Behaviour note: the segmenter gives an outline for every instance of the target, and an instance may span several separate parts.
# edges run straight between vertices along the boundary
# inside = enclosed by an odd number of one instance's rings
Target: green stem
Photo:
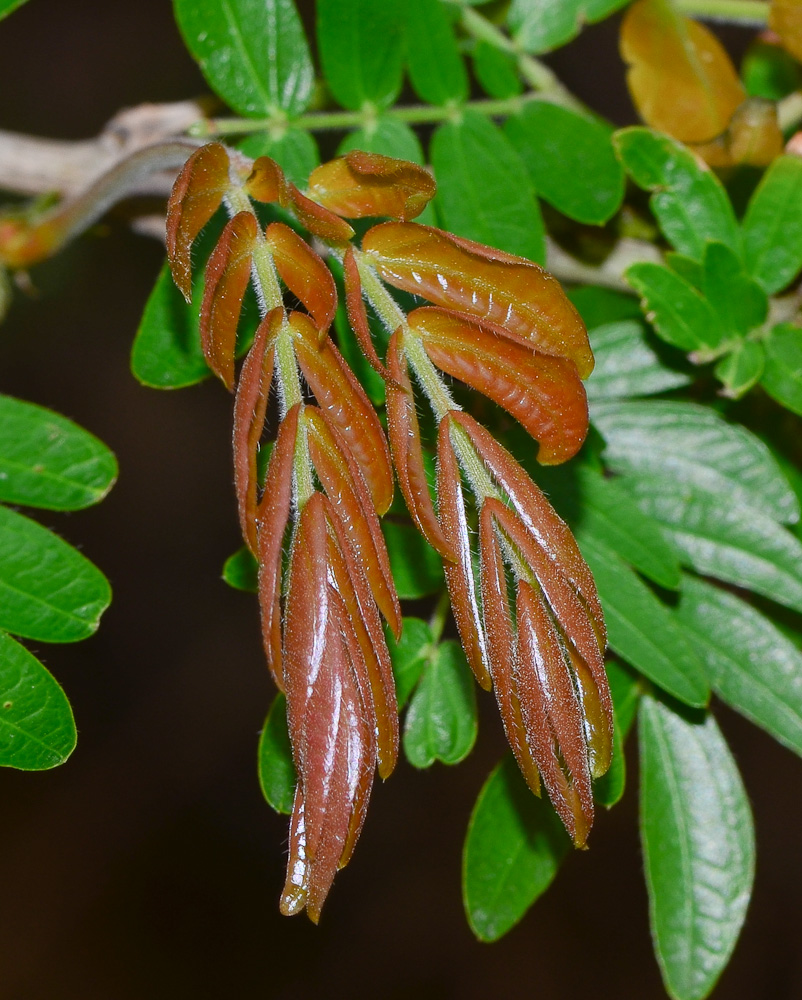
[[[762,26],[767,25],[769,12],[769,4],[760,0],[674,0],[675,7],[682,13],[688,16],[734,23],[743,25]]]
[[[445,588],[440,594],[429,622],[429,627],[432,638],[432,648],[440,642],[451,605],[448,592]]]

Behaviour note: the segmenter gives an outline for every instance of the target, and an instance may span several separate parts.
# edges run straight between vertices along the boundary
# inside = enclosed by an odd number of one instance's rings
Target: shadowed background
[[[0,335],[0,391],[52,407],[99,435],[119,455],[120,482],[99,508],[71,515],[37,515],[96,561],[113,583],[114,601],[95,637],[75,646],[34,648],[68,692],[79,727],[79,747],[66,766],[43,774],[0,771],[0,999],[5,1000],[174,1000],[233,997],[475,998],[663,998],[649,939],[633,784],[621,805],[598,819],[589,851],[569,858],[553,887],[509,937],[492,946],[477,944],[465,923],[460,901],[460,856],[465,827],[476,793],[504,747],[493,699],[480,694],[481,721],[478,747],[464,765],[416,773],[403,760],[389,784],[375,788],[366,828],[351,866],[338,877],[319,928],[277,914],[286,845],[286,819],[275,816],[261,799],[254,768],[258,735],[272,692],[261,650],[255,598],[230,591],[219,578],[223,559],[239,545],[230,466],[231,400],[217,383],[169,394],[141,388],[129,373],[128,356],[141,310],[164,255],[157,242],[132,236],[116,219],[33,273],[37,297],[18,295]],[[92,136],[122,106],[199,96],[207,89],[179,38],[167,0],[110,3],[99,0],[32,0],[0,25],[0,127],[64,139]],[[732,744],[754,805],[758,837],[758,876],[743,940],[715,995],[718,1000],[802,998],[798,942],[802,868],[797,845],[802,767],[797,759],[747,723],[721,708],[718,715]],[[633,120],[616,51],[616,21],[597,26],[550,60],[570,87],[620,124]],[[734,32],[727,38],[737,54],[749,35]]]

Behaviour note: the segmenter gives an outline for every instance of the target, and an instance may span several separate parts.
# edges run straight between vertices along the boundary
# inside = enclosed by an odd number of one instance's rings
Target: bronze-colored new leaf
[[[337,293],[333,277],[321,258],[294,230],[279,221],[268,226],[265,235],[279,276],[291,293],[297,297],[310,314],[322,337],[326,334],[333,320],[337,304]]]
[[[802,6],[798,0],[772,0],[769,12],[769,26],[780,38],[784,46],[798,61],[802,61]]]
[[[387,216],[404,220],[412,219],[421,213],[436,192],[435,181],[425,169],[409,162],[374,153],[353,150],[344,157],[333,160],[318,167],[310,174],[308,189],[309,197],[338,215],[348,218]]]

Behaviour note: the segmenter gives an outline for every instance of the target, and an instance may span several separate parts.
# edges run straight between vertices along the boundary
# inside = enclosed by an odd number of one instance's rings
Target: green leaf
[[[561,863],[571,848],[570,840],[555,813],[545,798],[537,799],[527,787],[511,753],[507,753],[488,778],[479,795],[470,819],[463,854],[463,901],[472,932],[482,941],[496,941],[511,929],[551,884]]]
[[[660,265],[649,262],[632,264],[625,273],[625,279],[641,297],[643,311],[661,338],[684,351],[718,347],[725,338],[725,331],[709,302],[686,280],[674,272]]]
[[[608,772],[594,783],[593,789],[595,801],[609,809],[622,798],[626,784],[626,765],[624,744],[635,717],[640,696],[640,685],[637,674],[631,671],[614,659],[608,659],[606,666],[614,708],[614,733],[612,762]]]
[[[799,67],[792,56],[778,45],[760,41],[756,39],[750,46],[741,64],[741,74],[746,91],[750,97],[757,97],[776,102],[799,88],[800,82]]]
[[[391,659],[395,681],[397,701],[399,710],[405,705],[412,691],[418,682],[425,666],[433,651],[431,630],[426,622],[419,618],[407,617],[403,619],[403,628],[401,636],[397,642],[388,627],[386,630],[387,644]]]
[[[790,324],[781,324],[774,327],[764,342],[766,357],[761,383],[770,396],[783,406],[797,414],[802,415],[802,330]]]
[[[384,520],[382,526],[389,556],[392,575],[400,599],[417,599],[439,591],[445,585],[441,559],[436,552],[411,524]]]
[[[528,174],[517,153],[503,133],[485,117],[474,111],[466,110],[458,122],[449,122],[439,127],[433,136],[430,152],[438,187],[436,207],[444,228],[456,234],[541,263],[545,261],[545,236],[542,218]]]
[[[637,673],[614,657],[610,657],[606,661],[605,665],[612,697],[617,719],[623,738],[627,737],[636,718],[639,701],[642,693],[642,682]]]
[[[228,585],[237,590],[254,593],[258,591],[258,564],[254,556],[246,546],[243,546],[225,560],[222,572],[222,578]]]
[[[0,21],[26,2],[26,0],[0,0]]]
[[[301,188],[305,187],[310,174],[320,163],[319,151],[314,136],[309,132],[299,128],[289,128],[277,139],[268,130],[254,133],[238,143],[238,147],[245,155],[255,159],[261,156],[268,156],[277,162],[290,182],[294,183]]]
[[[305,110],[311,97],[314,80],[314,71],[302,24],[293,0],[173,0],[176,17],[187,47],[198,62],[209,85],[235,110],[243,115],[262,116],[282,111],[294,117]]]
[[[774,294],[784,288],[802,268],[802,160],[795,156],[786,155],[776,158],[764,175],[749,203],[743,223],[743,233],[745,260],[750,273],[768,294]]]
[[[580,531],[578,537],[583,554],[594,575],[605,614],[610,648],[657,685],[687,704],[697,707],[707,704],[709,692],[701,663],[668,609],[640,579],[616,554],[596,539],[590,538]]]
[[[186,387],[202,381],[211,375],[201,349],[198,318],[203,291],[203,278],[199,274],[194,282],[192,303],[188,305],[174,283],[168,264],[165,262],[149,297],[132,347],[131,366],[134,377],[148,387],[168,389]]]
[[[460,102],[466,99],[469,90],[467,74],[457,46],[450,18],[440,0],[404,0],[404,14],[408,69],[413,88],[421,99],[431,104],[442,105],[451,101]]]
[[[704,295],[716,313],[727,335],[737,334],[744,335],[763,324],[768,312],[768,299],[761,287],[749,278],[740,260],[732,250],[722,243],[711,242],[706,245],[703,261],[704,273]]]
[[[403,747],[408,760],[416,768],[428,768],[438,759],[446,764],[457,764],[470,753],[477,735],[477,711],[473,678],[461,646],[456,640],[448,640],[438,645],[429,658],[420,681],[413,695],[407,712],[403,737]]]
[[[741,253],[741,236],[729,198],[716,176],[701,164],[682,144],[660,133],[641,127],[621,129],[615,135],[613,141],[624,166],[637,185],[654,193],[650,201],[650,207],[666,237],[678,251],[696,260],[702,261],[706,242],[711,239],[723,243],[738,253]]]
[[[678,1000],[701,1000],[709,994],[729,959],[739,935],[752,890],[755,853],[753,822],[747,796],[733,757],[712,715],[692,721],[650,697],[643,697],[640,710],[641,828],[652,932],[658,960],[668,992]]]
[[[665,255],[665,262],[669,267],[673,271],[704,295],[705,273],[702,263],[688,256],[669,250]]]
[[[274,700],[268,713],[260,738],[258,748],[258,775],[261,789],[266,800],[273,809],[282,814],[291,814],[295,788],[297,780],[287,725],[285,696],[279,693]]]
[[[686,577],[677,616],[693,639],[704,663],[713,689],[721,699],[796,753],[802,756],[802,653],[772,622],[753,607],[732,594],[694,577]]]
[[[0,507],[0,627],[16,635],[51,642],[70,642],[86,638],[97,629],[101,615],[110,603],[111,595],[109,584],[101,572],[80,553],[54,534],[33,521],[4,507]]]
[[[627,4],[630,0],[584,0],[583,6],[584,16],[589,23],[595,23],[607,17]]]
[[[551,50],[565,44],[578,34],[581,23],[582,0],[562,0],[556,3],[552,0],[512,0],[508,15],[508,21],[510,30],[517,45],[526,52],[537,54]]]
[[[579,467],[576,472],[581,509],[580,522],[582,533],[606,545],[625,561],[656,583],[666,588],[675,589],[680,585],[681,575],[678,554],[654,521],[642,514],[625,489],[588,467]]]
[[[358,111],[367,103],[383,108],[394,103],[401,89],[404,51],[403,40],[404,0],[382,0],[381,4],[373,0],[317,0],[318,44],[324,75],[334,97],[343,107]]]
[[[586,384],[586,390],[589,401],[653,395],[689,384],[693,379],[686,373],[666,366],[650,342],[642,322],[624,320],[604,324],[588,331],[595,359],[595,367]]]
[[[62,689],[40,661],[7,634],[0,632],[0,766],[8,766],[24,770],[39,770],[51,768],[64,762],[75,748],[77,736],[71,707]]]
[[[585,285],[565,288],[568,297],[578,310],[589,331],[606,324],[631,319],[640,319],[642,314],[636,299],[632,295],[599,286]]]
[[[659,522],[673,540],[683,562],[699,572],[752,590],[798,611],[802,611],[802,543],[761,509],[738,504],[727,497],[663,478],[626,478],[622,481],[639,502],[642,511]]]
[[[605,464],[614,472],[664,477],[666,481],[698,486],[721,495],[732,504],[751,504],[780,522],[796,522],[801,514],[799,502],[768,447],[743,427],[725,421],[709,407],[683,402],[652,400],[653,401],[597,402],[593,410],[593,422],[605,439],[607,446],[604,456]]]
[[[584,223],[600,225],[612,217],[620,206],[624,192],[624,172],[613,150],[610,131],[597,122],[566,108],[544,101],[529,101],[518,114],[511,115],[505,125],[505,132],[527,168],[538,195],[568,217]]]
[[[48,409],[0,394],[0,500],[10,503],[57,510],[76,510],[99,502],[108,492],[116,479],[118,470],[115,456],[100,440],[68,419]]]
[[[491,96],[500,99],[504,99],[523,93],[523,84],[518,74],[516,63],[512,56],[486,41],[480,40],[476,44],[472,54],[474,73],[482,89]]]
[[[732,399],[739,399],[757,383],[763,373],[765,364],[765,353],[762,343],[755,341],[745,340],[738,343],[735,348],[721,359],[714,369],[716,377],[721,381],[724,387],[723,394]]]

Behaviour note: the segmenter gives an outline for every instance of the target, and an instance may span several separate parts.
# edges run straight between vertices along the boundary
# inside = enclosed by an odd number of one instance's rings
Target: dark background
[[[33,274],[38,297],[18,295],[0,335],[0,390],[52,407],[95,432],[116,451],[122,468],[118,485],[98,508],[69,516],[43,514],[40,519],[79,546],[108,574],[116,595],[96,637],[74,646],[36,648],[71,697],[80,733],[79,747],[66,766],[47,773],[0,772],[0,997],[4,1000],[123,1000],[248,997],[461,998],[660,998],[664,996],[651,948],[633,788],[618,808],[598,818],[590,852],[571,856],[552,889],[509,936],[492,947],[475,942],[465,922],[460,901],[460,856],[465,827],[476,794],[503,745],[492,700],[481,694],[482,723],[478,748],[461,767],[416,773],[403,761],[389,784],[375,788],[369,818],[354,860],[338,878],[319,927],[278,916],[287,824],[263,803],[254,773],[257,738],[272,692],[261,652],[255,599],[226,588],[219,578],[223,559],[239,545],[230,472],[230,399],[217,383],[169,394],[141,388],[129,373],[128,355],[142,307],[164,255],[157,242],[132,236],[115,218]],[[167,0],[32,0],[0,25],[0,127],[48,136],[76,139],[94,135],[121,106],[200,95],[206,90],[178,35]],[[723,709],[717,712],[739,762],[754,805],[759,845],[756,890],[740,946],[715,995],[720,1000],[801,998],[799,825],[800,761],[753,727]],[[597,26],[552,60],[570,86],[620,123],[632,120],[615,47],[615,25]],[[734,31],[728,38],[737,50],[748,36]]]

